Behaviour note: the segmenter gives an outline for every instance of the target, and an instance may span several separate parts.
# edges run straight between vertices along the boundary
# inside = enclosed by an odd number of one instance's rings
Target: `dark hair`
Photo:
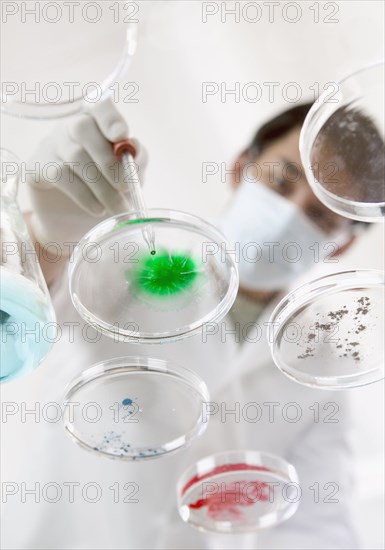
[[[260,127],[260,128],[255,135],[247,151],[251,155],[258,155],[272,143],[276,140],[282,137],[293,129],[302,125],[313,103],[307,103],[296,106],[281,113]]]

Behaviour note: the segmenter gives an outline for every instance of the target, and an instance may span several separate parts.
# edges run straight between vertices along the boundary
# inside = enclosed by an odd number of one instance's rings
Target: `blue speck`
[[[133,404],[133,400],[128,398],[126,398],[122,400],[122,404],[125,406],[129,406]]]

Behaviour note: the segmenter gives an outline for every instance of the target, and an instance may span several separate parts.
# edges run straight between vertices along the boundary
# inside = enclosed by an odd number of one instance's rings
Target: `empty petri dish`
[[[301,493],[295,468],[283,459],[268,453],[247,450],[243,451],[233,451],[212,455],[202,459],[188,469],[179,480],[177,488],[177,498],[179,513],[183,520],[198,530],[232,534],[258,530],[276,525],[292,516],[298,507]]]
[[[307,116],[301,132],[300,143],[301,157],[308,181],[319,200],[336,213],[351,219],[368,222],[379,222],[384,220],[385,206],[385,176],[384,111],[385,100],[384,85],[384,63],[379,63],[358,71],[337,83],[329,83],[328,87],[312,107]]]
[[[133,83],[120,84],[119,80],[127,70],[135,50],[138,21],[138,7],[132,2],[115,2],[108,0],[101,2],[73,3],[52,2],[44,0],[36,3],[28,2],[10,5],[4,15],[6,24],[2,26],[1,54],[2,82],[1,107],[3,112],[23,118],[42,119],[64,117],[79,111],[85,103],[92,104],[108,93],[112,94],[115,101],[134,99],[137,94],[137,85]]]
[[[122,460],[139,460],[157,458],[184,447],[204,431],[207,426],[202,420],[202,403],[208,401],[209,397],[205,383],[194,373],[184,368],[157,358],[143,357],[121,357],[99,363],[85,371],[68,386],[64,399],[64,424],[66,433],[83,448],[99,455]]]
[[[69,263],[70,292],[74,305],[84,319],[106,335],[119,340],[143,343],[156,343],[184,338],[197,333],[205,323],[218,321],[227,313],[234,301],[238,290],[238,273],[233,256],[220,232],[213,226],[199,218],[183,212],[164,210],[147,210],[145,219],[141,213],[126,213],[105,220],[90,231],[78,244]],[[144,236],[144,228],[150,228],[155,238],[156,255],[151,255]]]
[[[271,317],[269,339],[273,358],[277,366],[284,374],[302,384],[325,389],[342,389],[360,386],[379,381],[384,377],[384,273],[376,270],[359,270],[341,272],[326,276],[305,284],[287,295],[277,306]]]

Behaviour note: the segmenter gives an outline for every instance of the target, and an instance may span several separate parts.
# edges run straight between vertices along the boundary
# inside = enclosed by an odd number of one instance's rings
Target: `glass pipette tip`
[[[139,212],[142,218],[146,218],[146,207],[143,199],[142,190],[139,178],[138,170],[134,159],[136,155],[136,148],[130,140],[125,140],[114,144],[114,150],[117,160],[121,161],[123,168],[125,177],[128,187],[130,205],[134,210]],[[155,240],[153,228],[148,225],[142,229],[143,238],[147,245],[151,255],[156,255]]]

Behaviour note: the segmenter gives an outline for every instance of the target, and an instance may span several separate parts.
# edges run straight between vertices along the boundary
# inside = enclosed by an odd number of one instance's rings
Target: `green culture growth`
[[[190,256],[180,253],[170,253],[166,251],[159,251],[154,255],[146,255],[139,259],[139,263],[133,269],[126,271],[126,277],[128,282],[134,285],[138,291],[141,291],[151,295],[161,297],[174,296],[187,291],[191,289],[201,273],[197,262]]]

